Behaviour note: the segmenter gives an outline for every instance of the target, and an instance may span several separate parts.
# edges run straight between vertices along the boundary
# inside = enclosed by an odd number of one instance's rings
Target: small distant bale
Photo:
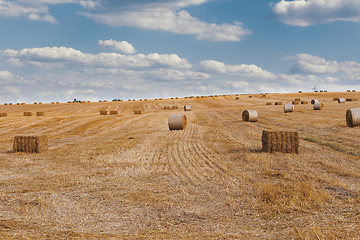
[[[299,105],[300,103],[300,101],[292,101],[292,104],[295,105]]]
[[[37,102],[34,102],[34,104],[37,104]]]
[[[39,104],[42,104],[42,102],[39,102]]]
[[[353,99],[351,98],[346,98],[346,101],[349,102],[353,101]]]
[[[346,99],[344,98],[339,98],[337,99],[338,103],[345,103],[346,101]]]
[[[295,98],[294,101],[299,101],[300,103],[301,99],[299,98]]]
[[[356,92],[356,90],[352,90],[352,92]]]
[[[87,103],[90,103],[90,101],[87,101]]]
[[[299,136],[298,132],[294,132],[270,131],[263,130],[262,137],[262,152],[272,153],[276,152],[287,153],[294,153],[298,154],[299,152]]]
[[[7,113],[0,113],[0,117],[7,117]]]
[[[335,97],[334,96],[333,101],[338,101],[339,98]]]
[[[314,103],[318,102],[320,101],[316,99],[312,99],[311,102],[311,104],[316,104]]]
[[[348,109],[346,113],[346,118],[347,126],[350,127],[360,126],[360,108],[356,108],[352,109]]]
[[[323,91],[324,90],[320,90],[321,94]]]
[[[168,122],[169,130],[184,130],[186,128],[187,120],[186,115],[182,114],[173,114],[169,116]]]
[[[102,100],[99,100],[99,102],[102,102]]]
[[[162,109],[166,110],[170,110],[172,108],[169,106],[164,106],[164,108]]]
[[[69,101],[67,102],[68,104],[73,103],[72,101]]]
[[[18,105],[20,105],[20,103],[15,104]]]
[[[301,89],[299,92],[298,90],[298,93],[302,93]]]
[[[37,111],[36,116],[45,116],[45,113],[43,112],[38,112]]]
[[[282,102],[275,102],[275,105],[282,105]]]
[[[59,102],[56,102],[56,104],[59,104]]]
[[[329,92],[326,90],[324,90],[324,92]]]
[[[249,96],[249,98],[252,98],[254,96]]]
[[[185,107],[184,105],[184,111],[191,111],[191,106],[190,105],[186,105]]]
[[[9,105],[14,105],[11,103],[9,103]]]
[[[323,108],[324,104],[320,102],[316,102],[313,106],[313,109],[316,110],[321,110]]]
[[[26,105],[26,103],[21,103],[21,105]]]
[[[8,105],[8,103],[4,103],[4,105]]]
[[[301,101],[301,104],[308,104],[308,101]]]
[[[55,104],[55,102],[51,102],[51,104]]]
[[[252,122],[256,122],[258,119],[258,114],[256,110],[244,110],[242,114],[242,117],[243,121]]]
[[[109,112],[105,110],[101,110],[100,113],[100,115],[107,115],[108,113]]]
[[[164,100],[161,98],[157,99],[160,100]]]
[[[178,109],[178,106],[174,106],[176,105],[172,106],[172,109]]]
[[[351,92],[351,90],[347,90],[347,92]]]
[[[315,90],[314,92],[317,93],[319,91]]]
[[[16,136],[14,137],[13,148],[13,152],[38,153],[42,152],[48,149],[48,139],[46,135],[41,135],[43,136]]]
[[[24,111],[23,116],[32,116],[34,114],[31,112],[25,112]]]
[[[140,110],[134,110],[134,114],[137,115],[141,114],[143,112]]]
[[[107,100],[103,100],[103,102],[107,102]]]
[[[110,115],[118,115],[118,111],[116,110],[111,110],[110,113]]]
[[[292,104],[285,104],[284,107],[284,111],[285,113],[289,113],[294,111],[294,105]]]
[[[237,100],[241,99],[239,97],[235,97],[236,101]]]
[[[266,105],[272,105],[272,103],[270,102],[266,102]]]

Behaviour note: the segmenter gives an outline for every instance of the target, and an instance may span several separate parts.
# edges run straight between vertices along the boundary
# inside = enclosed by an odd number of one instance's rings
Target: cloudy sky
[[[0,0],[0,102],[67,101],[75,98],[83,100],[171,97],[180,96],[243,93],[311,91],[313,87],[330,91],[344,91],[348,89],[360,89],[360,0],[174,0]]]

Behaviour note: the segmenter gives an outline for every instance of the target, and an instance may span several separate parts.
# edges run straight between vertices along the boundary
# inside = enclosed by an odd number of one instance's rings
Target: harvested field
[[[258,96],[239,95],[237,102],[231,97],[176,99],[178,106],[192,106],[192,111],[185,112],[182,108],[167,111],[163,110],[164,105],[172,106],[175,100],[165,99],[161,101],[99,102],[84,104],[33,104],[0,106],[0,112],[7,112],[8,116],[0,119],[0,186],[0,239],[273,239],[360,239],[360,127],[347,128],[346,109],[360,108],[360,101],[354,101],[338,104],[333,97],[360,98],[360,93],[323,93],[267,94],[265,98]],[[290,131],[299,133],[299,154],[262,152],[262,131]],[[14,137],[20,135],[48,135],[48,150],[37,154],[12,153]],[[322,111],[313,111],[313,105],[296,105],[296,111],[290,114],[284,113],[283,106],[266,106],[267,101],[287,103],[300,96],[304,102],[316,99],[327,105]],[[185,114],[187,118],[187,129],[179,131],[170,131],[168,125],[169,114]],[[241,121],[242,112],[246,109],[253,109],[259,113],[259,120],[253,123]],[[119,110],[119,116],[99,115],[99,111],[106,108]],[[23,117],[24,112],[46,112],[46,117]],[[143,109],[142,114],[136,116],[133,109]]]

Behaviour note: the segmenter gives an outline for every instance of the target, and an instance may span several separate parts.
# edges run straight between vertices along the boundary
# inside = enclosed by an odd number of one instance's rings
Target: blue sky
[[[0,102],[67,101],[75,98],[84,100],[171,97],[179,96],[244,93],[310,91],[315,84],[319,90],[341,91],[360,88],[360,2],[356,0],[281,0],[116,0],[0,0]]]

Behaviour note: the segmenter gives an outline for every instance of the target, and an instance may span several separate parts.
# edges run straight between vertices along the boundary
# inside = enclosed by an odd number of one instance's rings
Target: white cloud
[[[196,38],[200,40],[217,41],[239,41],[251,32],[244,29],[239,22],[219,24],[205,22],[191,16],[188,11],[184,10],[183,8],[193,5],[200,5],[210,0],[164,1],[155,1],[157,0],[144,3],[144,1],[109,2],[103,1],[100,7],[92,11],[82,13],[83,15],[93,19],[98,22],[108,25],[117,27],[126,26],[155,30],[161,30],[181,34],[187,34],[196,35]]]
[[[200,62],[200,67],[204,70],[221,74],[236,76],[239,76],[248,78],[275,79],[275,75],[272,73],[262,69],[262,68],[255,65],[239,64],[241,65],[228,65],[222,62],[213,60],[204,60]]]
[[[243,90],[248,88],[250,84],[248,83],[250,82],[242,81],[238,81],[234,82],[226,82],[226,84],[224,85],[231,86],[232,88],[239,89]]]
[[[96,54],[84,53],[78,50],[72,48],[62,47],[44,47],[42,48],[28,48],[20,50],[16,50],[8,49],[4,51],[0,51],[0,55],[9,63],[15,63],[18,65],[30,65],[42,67],[61,67],[65,65],[77,65],[99,67],[108,67],[112,68],[116,67],[131,68],[171,67],[176,68],[191,68],[192,66],[186,59],[182,58],[175,54],[162,54],[154,53],[148,54],[124,55],[117,53],[102,53]]]
[[[3,84],[34,84],[34,81],[27,80],[23,77],[19,75],[15,75],[10,72],[11,71],[0,71],[0,83]]]
[[[326,59],[308,54],[297,54],[295,58],[295,63],[293,63],[291,68],[290,71],[293,72],[309,74],[330,74],[339,72],[339,64],[335,61],[327,61]]]
[[[290,25],[299,26],[305,27],[306,26],[324,23],[328,23],[336,21],[349,21],[360,22],[360,0],[298,0],[288,1],[282,0],[272,6],[272,10],[275,17],[286,24]]]
[[[126,41],[116,41],[112,39],[108,40],[100,40],[98,41],[99,45],[103,46],[107,46],[112,47],[116,50],[122,52],[126,54],[132,54],[136,53],[136,51],[132,44],[131,44]]]

